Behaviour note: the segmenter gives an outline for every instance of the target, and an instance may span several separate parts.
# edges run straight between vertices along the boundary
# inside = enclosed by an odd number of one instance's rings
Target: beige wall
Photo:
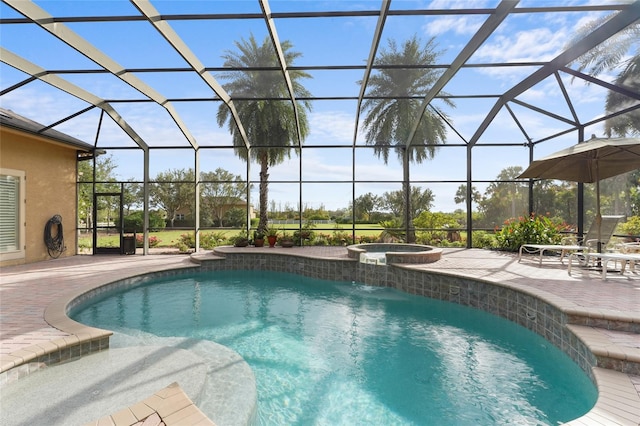
[[[44,138],[23,133],[0,126],[0,167],[24,171],[26,179],[26,247],[24,259],[1,261],[0,266],[4,266],[41,261],[51,259],[47,252],[44,240],[44,229],[49,219],[56,214],[61,215],[62,219],[64,243],[67,249],[59,257],[73,256],[76,252],[76,148],[54,143]]]

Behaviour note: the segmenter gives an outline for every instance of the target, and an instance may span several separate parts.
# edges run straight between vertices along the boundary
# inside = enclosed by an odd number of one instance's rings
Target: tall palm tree
[[[615,80],[615,84],[635,92],[640,91],[640,23],[634,23],[581,56],[577,61],[579,71],[586,71],[594,77],[605,71],[613,71],[623,66]],[[640,110],[635,110],[630,113],[608,119],[605,125],[605,132],[608,137],[614,135],[623,136],[640,134]],[[606,100],[605,109],[608,114],[618,111],[632,105],[633,101],[628,97],[613,91],[609,91]],[[580,28],[569,44],[572,45],[596,29],[614,15],[607,15],[587,23]],[[632,56],[627,56],[630,50]]]
[[[253,99],[234,102],[240,119],[244,127],[251,146],[247,151],[241,135],[226,105],[221,104],[217,113],[217,121],[219,126],[227,124],[232,137],[236,155],[246,161],[254,160],[260,165],[259,204],[259,220],[258,231],[262,232],[267,228],[268,188],[269,167],[282,163],[285,159],[290,158],[292,147],[298,140],[293,104],[289,101],[277,99],[289,98],[289,93],[281,71],[265,71],[264,67],[279,67],[277,55],[268,36],[259,46],[252,34],[248,40],[243,39],[234,43],[238,51],[226,51],[223,56],[224,66],[232,69],[221,74],[220,78],[229,82],[222,86],[232,97],[245,96]],[[301,78],[311,78],[310,74],[297,70],[288,70],[295,97],[310,97],[310,93],[300,83]],[[304,140],[308,133],[307,111],[311,111],[311,103],[307,101],[298,101],[300,140]],[[289,41],[283,41],[281,45],[287,67],[291,66],[296,58],[300,57],[302,53],[291,51],[292,46]]]
[[[409,204],[410,184],[408,177],[408,163],[413,161],[420,163],[434,157],[438,144],[444,144],[446,139],[446,114],[433,105],[420,117],[422,110],[422,96],[426,94],[439,77],[439,72],[433,68],[411,67],[417,65],[433,65],[441,53],[435,50],[436,44],[433,38],[429,40],[423,45],[419,37],[415,36],[399,47],[394,40],[389,40],[387,48],[382,48],[375,65],[383,67],[369,78],[367,98],[363,103],[363,111],[367,112],[363,122],[366,144],[374,146],[374,153],[387,164],[390,151],[394,150],[404,166],[403,190],[405,203],[404,210],[404,225],[407,230],[407,242],[415,241]],[[409,149],[405,146],[418,117],[420,121]],[[452,107],[456,106],[448,99],[444,99],[444,103]],[[409,65],[401,69],[402,65]]]

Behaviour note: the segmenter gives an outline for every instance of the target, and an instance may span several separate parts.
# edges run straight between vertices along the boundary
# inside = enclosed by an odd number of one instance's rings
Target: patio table
[[[572,269],[573,258],[581,255],[585,257],[585,261],[578,263],[587,264],[587,266],[591,258],[601,260],[601,269],[602,267],[601,276],[602,280],[606,280],[606,276],[608,271],[608,263],[612,260],[616,262],[621,260],[621,265],[620,274],[625,274],[626,264],[629,263],[631,271],[635,273],[635,262],[640,262],[640,253],[580,253],[574,252],[569,255],[568,262],[568,274],[571,275]]]

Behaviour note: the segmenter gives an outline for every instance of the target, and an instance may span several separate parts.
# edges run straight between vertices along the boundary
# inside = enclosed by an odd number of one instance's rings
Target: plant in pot
[[[279,237],[279,242],[280,246],[285,247],[293,247],[294,243],[294,240],[291,234],[290,234],[285,231],[283,231],[283,232],[280,238]]]
[[[301,244],[299,245],[304,245],[304,241],[307,240],[309,241],[313,239],[314,235],[312,229],[315,225],[310,221],[306,221],[300,230],[294,232],[293,239]]]
[[[248,239],[247,231],[243,228],[240,232],[240,233],[230,238],[230,242],[232,242],[235,247],[244,247],[248,246],[249,242],[249,237]]]
[[[263,232],[258,231],[254,231],[253,238],[253,243],[255,247],[262,247],[264,246],[265,236]]]
[[[277,229],[273,228],[268,228],[266,231],[267,240],[268,240],[269,247],[274,247],[278,238],[278,233]]]

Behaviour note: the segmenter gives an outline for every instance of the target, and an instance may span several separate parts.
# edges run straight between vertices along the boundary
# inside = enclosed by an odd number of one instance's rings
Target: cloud
[[[329,111],[327,112],[319,112],[311,113],[309,117],[309,125],[310,129],[309,142],[316,140],[320,143],[333,144],[348,142],[349,144],[353,139],[355,117],[342,111]]]
[[[520,31],[512,35],[497,35],[479,49],[474,56],[477,59],[489,60],[495,62],[543,61],[549,60],[558,55],[562,50],[567,39],[567,35],[565,31],[553,31],[549,28],[537,28]]]
[[[452,32],[459,35],[472,35],[477,31],[486,19],[487,16],[470,15],[452,16],[443,16],[430,21],[422,27],[426,34],[433,36],[437,36],[448,32]],[[431,9],[444,9],[448,10],[491,7],[489,2],[481,0],[433,0],[428,7]]]
[[[480,28],[484,21],[484,17],[474,16],[446,16],[444,17],[438,18],[423,25],[422,28],[425,33],[431,36],[438,36],[450,31],[459,35],[470,35],[475,33]]]

